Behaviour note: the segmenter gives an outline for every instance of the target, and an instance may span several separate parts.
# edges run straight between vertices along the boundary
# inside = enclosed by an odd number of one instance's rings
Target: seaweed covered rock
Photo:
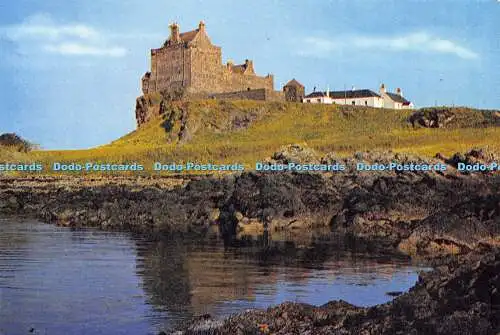
[[[463,163],[468,165],[481,164],[485,164],[487,165],[495,162],[499,162],[500,158],[493,152],[486,148],[475,148],[465,153],[456,153],[450,158],[444,161],[454,167],[458,167],[459,163]]]
[[[312,149],[304,145],[294,144],[290,144],[292,145],[287,145],[280,148],[279,151],[275,152],[271,158],[271,161],[284,164],[294,163],[299,164],[312,164],[319,163],[320,159],[317,153]]]

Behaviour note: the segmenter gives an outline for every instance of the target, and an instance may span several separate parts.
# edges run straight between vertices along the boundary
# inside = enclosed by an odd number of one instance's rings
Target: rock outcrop
[[[416,111],[410,116],[408,121],[412,124],[413,128],[417,125],[428,128],[443,128],[451,121],[455,118],[455,113],[448,109],[430,108]]]
[[[500,163],[500,158],[495,153],[487,149],[483,148],[475,148],[465,153],[455,153],[450,159],[445,159],[446,163],[454,167],[457,167],[459,163],[463,163],[468,165],[481,164],[488,165],[494,163]]]
[[[314,164],[319,163],[320,159],[319,155],[312,149],[304,145],[296,144],[292,144],[285,146],[281,147],[277,152],[275,152],[269,161],[272,163],[276,163],[285,164],[294,163],[298,164],[305,163],[309,163]]]
[[[41,221],[76,227],[93,226],[103,229],[126,230],[157,234],[176,232],[203,232],[212,224],[219,224],[223,232],[234,234],[239,230],[272,231],[327,227],[337,234],[347,236],[382,249],[391,249],[426,256],[466,252],[483,244],[496,245],[498,241],[500,178],[497,174],[482,174],[464,175],[452,172],[405,171],[357,172],[349,170],[337,173],[295,173],[289,172],[267,173],[247,172],[223,177],[167,178],[173,186],[166,187],[161,179],[127,180],[104,178],[100,184],[93,185],[84,179],[70,178],[58,180],[35,179],[31,180],[0,179],[0,214],[37,216]],[[358,158],[368,162],[391,162],[391,154],[359,154]],[[413,160],[404,155],[392,153],[392,160],[407,161]],[[279,159],[295,159],[287,155]],[[349,164],[351,159],[344,159]]]

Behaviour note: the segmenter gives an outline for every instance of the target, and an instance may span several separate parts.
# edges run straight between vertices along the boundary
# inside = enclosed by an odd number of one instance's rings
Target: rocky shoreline
[[[101,229],[130,231],[148,234],[183,233],[203,234],[212,225],[218,225],[223,234],[233,235],[240,231],[291,231],[305,229],[328,228],[333,232],[366,241],[383,249],[393,249],[414,256],[430,257],[469,252],[483,245],[497,245],[500,241],[500,175],[496,173],[461,174],[453,170],[453,158],[445,161],[451,166],[447,171],[417,172],[378,171],[362,172],[352,170],[352,159],[343,159],[348,171],[329,173],[267,172],[247,172],[223,176],[188,176],[137,178],[116,177],[86,178],[69,177],[63,178],[0,178],[0,214],[31,216],[44,222],[73,227],[96,227]],[[397,155],[365,154],[358,157],[369,162],[406,161],[414,158]],[[337,162],[338,158],[326,157],[332,162]],[[291,158],[281,157],[286,162]]]
[[[439,156],[431,162],[444,162],[450,167],[447,171],[425,172],[357,172],[352,169],[353,160],[329,156],[320,159],[329,162],[343,161],[349,169],[340,173],[266,173],[248,172],[218,177],[122,178],[0,178],[0,215],[20,215],[34,217],[44,222],[73,227],[97,227],[101,229],[131,231],[155,236],[172,233],[203,234],[213,225],[217,225],[223,235],[230,236],[247,231],[294,231],[322,229],[366,243],[371,249],[402,253],[430,261],[443,266],[420,280],[415,288],[387,304],[366,309],[353,306],[343,302],[335,302],[319,307],[297,304],[285,304],[262,311],[245,312],[220,322],[212,319],[194,320],[181,334],[259,334],[263,333],[288,334],[447,334],[451,333],[474,334],[494,334],[500,330],[495,318],[500,320],[498,288],[500,229],[500,176],[495,173],[462,174],[453,169],[459,161],[489,158],[481,153],[472,152],[465,155],[456,155],[448,159]],[[416,158],[392,154],[361,154],[355,159],[369,162],[412,161]],[[287,153],[274,157],[284,162],[296,159]]]
[[[321,306],[296,303],[285,303],[263,310],[250,310],[230,317],[223,321],[214,320],[207,316],[195,320],[184,330],[175,332],[176,335],[225,334],[306,334],[310,335],[355,334],[497,334],[500,329],[500,250],[494,248],[478,250],[465,256],[450,258],[446,265],[437,268],[433,271],[421,274],[418,282],[409,292],[398,297],[388,303],[368,308],[357,307],[343,301],[333,301]]]

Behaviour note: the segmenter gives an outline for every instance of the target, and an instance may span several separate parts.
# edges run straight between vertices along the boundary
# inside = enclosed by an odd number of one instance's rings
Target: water
[[[385,294],[390,291],[405,291],[416,282],[418,268],[405,261],[378,257],[367,258],[350,252],[340,252],[327,241],[316,243],[314,247],[296,246],[307,242],[290,241],[277,237],[269,245],[287,250],[287,254],[263,252],[263,246],[258,244],[225,250],[222,242],[214,236],[201,242],[170,240],[153,242],[123,233],[114,233],[91,230],[74,230],[31,222],[0,221],[0,334],[11,335],[32,333],[53,335],[62,334],[157,334],[159,330],[171,329],[190,317],[207,313],[216,316],[224,316],[250,308],[263,308],[286,301],[298,301],[319,305],[335,299],[342,299],[354,304],[367,306],[389,301],[391,297]],[[310,237],[301,238],[310,241]]]

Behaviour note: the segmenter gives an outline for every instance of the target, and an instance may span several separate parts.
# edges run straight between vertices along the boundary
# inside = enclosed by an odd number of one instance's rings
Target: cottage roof
[[[327,93],[323,92],[317,91],[319,92],[313,92],[305,96],[305,98],[314,98],[323,97],[327,95],[325,94]]]
[[[367,89],[362,89],[360,90],[335,91],[329,92],[329,96],[333,99],[352,98],[358,98],[375,97],[379,97],[381,96],[371,90]]]
[[[286,85],[285,83],[285,87],[289,86],[298,87],[303,87],[301,88],[305,87],[299,82],[295,79],[290,80]]]
[[[401,103],[404,105],[409,105],[410,103],[410,101],[409,101],[402,96],[398,94],[388,92],[386,93],[389,98],[395,102]]]
[[[358,98],[379,97],[381,96],[371,90],[367,89],[363,89],[361,90],[357,90],[335,91],[328,92],[328,96],[333,99],[345,99],[345,98],[349,99]],[[326,92],[313,92],[304,98],[310,98],[325,97],[327,96]]]

